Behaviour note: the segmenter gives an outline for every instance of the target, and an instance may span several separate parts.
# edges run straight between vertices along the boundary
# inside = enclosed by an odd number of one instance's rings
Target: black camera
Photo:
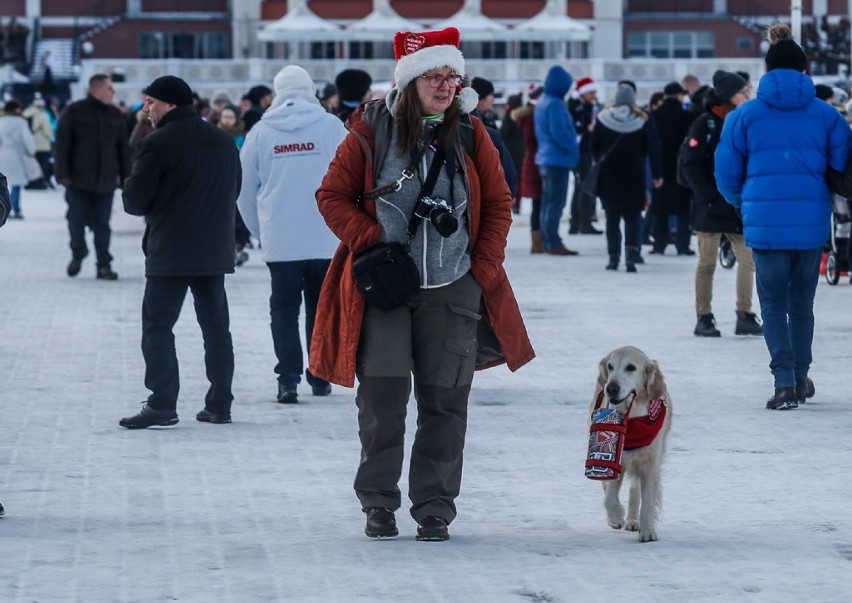
[[[430,221],[442,237],[448,237],[458,230],[458,219],[453,215],[453,209],[449,207],[446,201],[442,199],[435,199],[428,197],[422,197],[418,202],[413,213],[419,217]]]

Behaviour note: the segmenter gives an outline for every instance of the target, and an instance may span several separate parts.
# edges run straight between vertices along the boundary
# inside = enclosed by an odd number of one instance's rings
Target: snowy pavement
[[[582,251],[578,258],[528,255],[528,216],[520,215],[510,235],[506,265],[539,357],[514,375],[503,367],[477,373],[471,398],[465,474],[450,542],[418,543],[405,505],[398,514],[401,538],[374,543],[363,535],[364,520],[351,486],[359,456],[354,391],[336,386],[330,398],[313,398],[303,384],[299,406],[275,404],[274,358],[268,327],[268,273],[257,253],[227,281],[236,358],[234,424],[206,425],[194,421],[206,391],[200,335],[189,300],[175,331],[181,367],[180,423],[171,430],[124,431],[117,419],[135,413],[144,397],[140,310],[144,282],[140,219],[125,215],[116,197],[112,250],[118,282],[96,281],[92,254],[74,280],[64,275],[69,254],[61,193],[23,191],[24,221],[10,221],[0,232],[0,498],[8,514],[0,520],[0,600],[4,602],[351,602],[561,602],[607,600],[697,602],[847,602],[851,600],[852,407],[848,392],[852,289],[845,278],[834,288],[821,279],[816,298],[815,399],[794,412],[766,411],[764,405],[773,388],[763,339],[734,337],[734,271],[717,269],[715,311],[723,336],[714,340],[694,338],[693,257],[648,256],[637,274],[607,272],[604,237],[568,237],[567,244]],[[663,479],[665,502],[657,543],[640,544],[635,535],[606,526],[600,486],[583,476],[588,414],[599,359],[614,347],[631,344],[659,360],[673,399],[674,421]]]

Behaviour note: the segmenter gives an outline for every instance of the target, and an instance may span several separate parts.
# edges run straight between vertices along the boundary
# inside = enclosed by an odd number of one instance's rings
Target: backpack
[[[691,137],[688,133],[679,147],[677,158],[676,173],[676,180],[677,184],[683,187],[691,189],[691,186],[687,179],[683,165],[685,160],[685,155],[689,148],[689,142]],[[707,144],[705,157],[714,152],[720,137],[716,136],[717,130],[716,124],[712,114],[706,113],[707,125]]]

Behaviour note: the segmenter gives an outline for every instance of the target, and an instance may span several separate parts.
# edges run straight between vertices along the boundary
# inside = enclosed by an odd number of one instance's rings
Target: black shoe
[[[284,384],[279,382],[277,399],[278,403],[285,404],[298,403],[297,384],[291,383]]]
[[[398,536],[398,532],[394,512],[386,508],[380,507],[368,507],[363,510],[367,517],[365,529],[365,534],[370,538],[375,538],[379,539],[386,538],[393,538]]]
[[[702,337],[721,337],[721,332],[716,328],[714,315],[712,313],[699,316],[698,321],[694,330],[694,335]]]
[[[142,429],[152,427],[161,427],[172,426],[178,423],[178,416],[176,411],[164,411],[151,408],[147,403],[144,403],[141,411],[137,414],[131,417],[122,418],[119,422],[119,426],[129,429]]]
[[[100,280],[106,280],[113,281],[118,279],[118,274],[112,271],[112,269],[108,266],[106,266],[97,268],[96,278]]]
[[[598,230],[591,226],[590,226],[579,229],[579,234],[590,235],[602,235],[604,231]]]
[[[809,378],[796,378],[795,397],[799,404],[804,404],[808,398],[812,398],[815,394],[815,387],[813,381]]]
[[[735,330],[735,335],[763,335],[763,329],[761,324],[754,313],[737,312],[737,320]]]
[[[649,252],[649,254],[656,255],[664,255],[664,250],[661,250],[656,248],[652,248]]]
[[[795,388],[790,386],[791,387],[775,387],[775,394],[767,401],[766,406],[767,409],[778,410],[785,410],[798,408],[798,403],[796,399]]]
[[[3,516],[5,513],[5,511],[1,503],[0,506],[0,516]]]
[[[327,396],[331,394],[332,389],[330,383],[327,383],[323,385],[312,386],[312,396]]]
[[[635,263],[631,262],[627,262],[626,265],[626,272],[629,273],[637,273],[637,271]]]
[[[418,522],[416,541],[445,541],[449,539],[448,526],[447,522],[442,518],[435,516],[427,516]]]
[[[80,272],[82,264],[82,258],[78,259],[77,258],[73,258],[67,267],[67,275],[70,277],[74,277]]]
[[[619,260],[620,258],[616,256],[610,256],[609,262],[605,268],[607,270],[616,271],[618,270]]]
[[[678,257],[679,256],[692,256],[697,255],[695,251],[691,249],[685,249],[687,250],[682,250],[677,252]]]
[[[195,419],[200,422],[204,422],[216,424],[223,424],[232,423],[230,413],[220,413],[218,414],[211,412],[205,408],[198,412]]]

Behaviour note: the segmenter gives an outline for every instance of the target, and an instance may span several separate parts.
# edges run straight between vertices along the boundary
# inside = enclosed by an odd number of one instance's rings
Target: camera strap
[[[443,163],[444,153],[440,148],[436,148],[433,159],[427,174],[426,180],[422,184],[420,193],[418,197],[418,202],[425,197],[430,197],[438,178]],[[414,237],[422,219],[417,216],[413,208],[411,217],[408,227],[408,242],[406,248]],[[416,156],[418,161],[425,154],[421,153],[412,152],[412,159]]]

